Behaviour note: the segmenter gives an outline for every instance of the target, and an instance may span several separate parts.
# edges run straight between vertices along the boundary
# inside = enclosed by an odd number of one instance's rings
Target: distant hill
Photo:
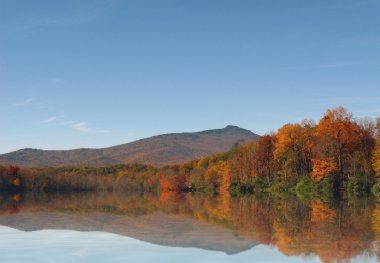
[[[135,162],[157,166],[180,163],[196,159],[201,157],[223,152],[228,150],[235,144],[240,142],[257,140],[260,136],[248,130],[230,125],[222,129],[218,129],[189,133],[177,133],[160,135],[124,144],[106,148],[94,149],[54,150],[24,149],[0,155],[0,164],[13,164],[21,166],[53,166],[76,165],[101,166]]]

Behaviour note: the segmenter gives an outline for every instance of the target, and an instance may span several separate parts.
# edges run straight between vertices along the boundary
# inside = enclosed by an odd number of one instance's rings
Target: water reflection
[[[379,257],[380,225],[380,205],[374,198],[365,198],[349,200],[324,200],[318,199],[300,200],[291,195],[275,196],[265,195],[255,196],[231,197],[227,195],[211,196],[200,194],[180,194],[166,192],[161,194],[117,193],[46,194],[9,195],[1,197],[0,208],[0,225],[24,231],[51,229],[86,231],[102,231],[170,247],[183,247],[200,248],[206,251],[222,251],[226,255],[243,255],[250,251],[270,249],[273,257],[278,250],[284,257],[280,260],[311,259],[325,262],[346,261],[352,259],[377,261]]]

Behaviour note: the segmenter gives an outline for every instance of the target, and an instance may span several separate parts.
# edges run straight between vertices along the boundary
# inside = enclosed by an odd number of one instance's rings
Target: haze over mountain
[[[53,166],[76,165],[101,166],[112,165],[127,163],[140,163],[158,166],[185,162],[213,154],[227,151],[235,144],[240,142],[257,140],[260,136],[248,130],[229,125],[222,129],[216,129],[190,133],[177,133],[160,135],[124,144],[106,148],[94,149],[54,150],[24,149],[0,155],[0,164],[12,164],[22,166]]]

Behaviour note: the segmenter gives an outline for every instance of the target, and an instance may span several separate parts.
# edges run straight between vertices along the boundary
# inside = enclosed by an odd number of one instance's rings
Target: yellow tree
[[[276,148],[274,152],[274,157],[276,161],[280,164],[280,169],[285,176],[290,175],[295,175],[299,176],[308,174],[311,170],[311,162],[312,152],[314,137],[314,127],[305,123],[304,125],[298,124],[287,124],[280,128],[278,132]]]
[[[373,168],[375,171],[377,176],[380,176],[380,139],[378,139],[376,143],[376,144],[375,148],[373,152],[372,159]]]

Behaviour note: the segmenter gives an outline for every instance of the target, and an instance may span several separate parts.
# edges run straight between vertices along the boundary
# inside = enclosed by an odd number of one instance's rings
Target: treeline
[[[283,125],[277,132],[262,136],[258,141],[239,144],[230,151],[224,154],[216,155],[178,166],[172,166],[160,171],[161,185],[163,189],[175,190],[187,188],[194,189],[210,189],[220,192],[227,191],[237,194],[248,192],[267,191],[293,191],[303,194],[333,193],[344,192],[357,195],[364,192],[379,191],[378,175],[380,177],[380,142],[379,138],[380,118],[376,121],[369,118],[356,119],[342,107],[332,110],[327,110],[325,115],[316,123],[310,120],[305,120],[300,123]]]
[[[34,168],[24,167],[21,169],[15,166],[4,167],[0,165],[0,188],[4,191],[11,191],[15,192],[20,191],[47,192],[96,191],[110,191],[122,189],[128,191],[157,191],[157,186],[150,185],[149,178],[153,178],[156,174],[157,170],[150,166],[138,164],[129,164],[127,165],[120,165],[108,167],[82,167],[78,166],[62,167]]]
[[[15,167],[6,168],[0,167],[1,189],[25,189],[35,191],[76,190],[112,190],[173,191],[199,191],[221,193],[230,192],[234,194],[263,191],[289,191],[302,192],[310,194],[345,192],[355,194],[373,191],[378,192],[380,188],[377,176],[380,176],[380,141],[379,137],[380,119],[376,122],[370,118],[355,119],[343,107],[328,111],[317,123],[307,119],[301,123],[287,124],[280,128],[278,132],[262,136],[258,141],[241,143],[228,152],[207,157],[180,165],[166,166],[158,169],[150,166],[137,164],[98,168],[90,167],[36,168],[24,168],[20,171]]]

